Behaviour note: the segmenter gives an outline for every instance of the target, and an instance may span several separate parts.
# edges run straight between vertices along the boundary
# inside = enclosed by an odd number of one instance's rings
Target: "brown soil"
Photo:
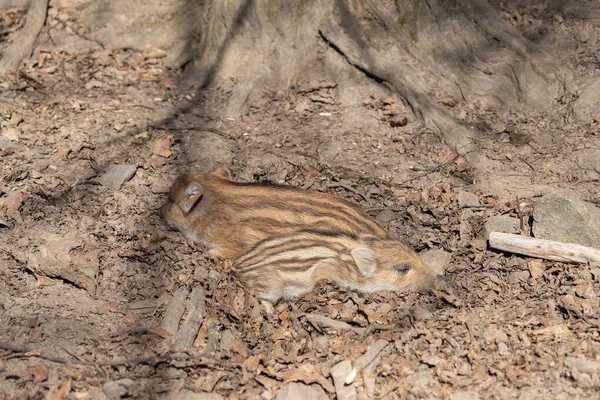
[[[588,199],[600,199],[599,173],[581,167],[573,153],[587,148],[600,149],[599,123],[578,124],[569,120],[567,94],[553,115],[522,115],[516,110],[493,110],[466,103],[448,104],[454,114],[485,132],[479,143],[486,155],[514,171],[514,176],[498,177],[499,187],[473,186],[469,167],[423,125],[411,119],[406,127],[389,127],[387,111],[402,112],[404,107],[375,84],[362,94],[363,104],[352,110],[337,106],[335,86],[311,83],[284,91],[265,90],[240,119],[223,117],[220,106],[237,82],[227,78],[208,91],[177,84],[181,79],[150,52],[106,49],[77,55],[46,49],[0,84],[0,134],[12,139],[12,145],[0,151],[0,343],[35,350],[35,354],[0,349],[0,399],[41,398],[70,391],[67,399],[106,398],[101,385],[124,378],[133,380],[125,395],[134,398],[172,397],[186,390],[212,392],[231,398],[273,398],[289,381],[324,382],[334,364],[361,356],[378,338],[389,341],[370,383],[365,375],[355,385],[359,395],[392,398],[477,398],[461,392],[477,392],[481,398],[598,398],[600,371],[572,367],[567,356],[600,361],[600,268],[535,260],[488,250],[479,234],[490,215],[516,215],[531,203],[531,196],[559,187],[572,188]],[[201,249],[165,227],[157,212],[175,175],[189,168],[208,170],[220,165],[230,167],[240,181],[272,181],[332,192],[358,203],[396,238],[405,240],[418,251],[441,248],[453,254],[446,278],[458,301],[444,296],[384,293],[363,296],[328,285],[294,303],[282,302],[270,314],[237,282],[229,264],[210,261]],[[498,13],[527,15],[529,23],[513,18],[519,29],[573,70],[579,83],[600,78],[600,32],[597,20],[559,16],[550,8],[498,6]],[[190,355],[199,355],[207,344],[209,319],[215,322],[222,339],[208,366],[195,360],[104,366],[101,362],[171,354],[171,340],[160,327],[164,311],[175,290],[200,285],[206,292],[206,319]],[[136,175],[116,191],[98,184],[96,179],[109,164],[136,164]],[[307,313],[345,321],[356,327],[379,327],[366,336],[311,325]],[[0,52],[23,24],[20,10],[0,15]],[[459,211],[456,195],[463,190],[476,193],[484,207]],[[49,361],[48,357],[67,359],[66,363]],[[78,359],[99,365],[77,365]],[[76,15],[60,17],[76,23]]]

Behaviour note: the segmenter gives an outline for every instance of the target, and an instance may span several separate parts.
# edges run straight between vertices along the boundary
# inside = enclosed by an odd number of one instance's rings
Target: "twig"
[[[359,342],[364,342],[364,340],[376,331],[387,330],[391,328],[387,325],[374,323],[369,325],[368,325],[364,332],[363,332],[359,338]]]
[[[0,61],[0,75],[4,75],[11,70],[18,70],[21,63],[25,58],[30,56],[33,50],[36,38],[43,27],[46,19],[47,11],[49,0],[35,0],[30,2],[25,24],[9,48],[4,51],[3,57]]]
[[[309,323],[316,327],[323,326],[331,328],[338,330],[349,330],[354,332],[360,335],[364,333],[366,329],[359,327],[355,327],[347,323],[329,318],[321,315],[306,313],[305,316]]]
[[[461,179],[467,183],[470,184],[474,184],[474,179],[467,175],[467,174],[460,172],[455,171],[451,174]]]
[[[345,189],[359,196],[368,202],[369,198],[364,194],[350,186],[339,182],[335,182],[327,185],[328,188],[333,188],[340,187]]]
[[[600,262],[600,250],[593,248],[572,243],[566,243],[541,239],[520,235],[496,232],[491,232],[489,236],[489,243],[490,247],[503,251],[544,259],[563,262],[580,263]]]
[[[69,363],[73,364],[91,366],[114,366],[137,365],[143,364],[148,365],[155,365],[161,363],[167,363],[173,361],[180,361],[193,360],[197,366],[225,366],[240,367],[241,363],[230,361],[223,361],[210,358],[203,355],[193,355],[171,354],[148,357],[140,357],[128,359],[124,359],[109,361],[103,361],[69,360],[59,357],[48,356],[38,351],[33,349],[15,346],[8,343],[0,342],[0,349],[8,350],[17,353],[21,353],[20,357],[37,357],[52,362],[63,364]]]
[[[81,33],[74,27],[69,25],[64,21],[60,20],[62,19],[55,18],[56,21],[62,25],[64,29],[70,28],[75,34],[76,35],[82,39],[93,42],[97,44],[103,49],[105,49],[105,45],[100,41],[96,39],[90,38],[85,35]]]

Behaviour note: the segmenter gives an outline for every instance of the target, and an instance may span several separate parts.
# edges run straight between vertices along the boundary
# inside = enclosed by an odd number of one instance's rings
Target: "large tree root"
[[[0,77],[8,72],[17,70],[22,61],[32,53],[36,39],[45,22],[49,0],[31,0],[25,25],[15,40],[0,60]]]

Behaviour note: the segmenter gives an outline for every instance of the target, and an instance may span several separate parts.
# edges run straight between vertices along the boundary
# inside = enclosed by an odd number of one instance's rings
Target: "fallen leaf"
[[[153,154],[161,156],[165,158],[166,158],[170,157],[172,153],[171,148],[171,143],[172,145],[171,139],[167,138],[163,138],[161,139],[157,139],[152,142]]]
[[[33,375],[33,382],[35,383],[39,383],[47,380],[49,375],[49,373],[48,369],[45,365],[41,363],[29,368],[29,372]]]
[[[332,383],[323,376],[317,369],[315,365],[304,363],[306,364],[298,364],[296,368],[288,371],[284,377],[283,385],[288,384],[286,383],[297,381],[301,381],[307,384],[318,383],[326,390],[330,393],[334,393],[335,389]]]
[[[542,276],[545,269],[543,265],[543,260],[539,259],[532,259],[528,261],[528,267],[530,274],[532,278],[536,279]]]
[[[107,302],[98,307],[98,312],[101,314],[105,314],[117,311],[117,303],[115,302]]]
[[[51,286],[56,285],[57,282],[51,279],[46,276],[42,275],[34,274],[37,280],[38,286],[42,287],[45,286]]]
[[[462,305],[462,301],[452,294],[445,291],[433,290],[432,289],[432,293],[438,298],[439,298],[456,307],[461,307]]]
[[[370,314],[367,316],[369,324],[370,323],[387,324],[390,322],[390,316],[386,315],[376,314]]]
[[[530,332],[532,335],[536,335],[540,339],[545,340],[543,339],[548,339],[552,337],[573,337],[573,333],[571,332],[566,324],[557,324],[559,325],[554,325],[534,330]]]
[[[18,212],[22,206],[25,195],[24,191],[18,190],[10,192],[4,197],[0,199],[0,210],[5,209],[8,214],[14,214]]]
[[[67,396],[71,390],[71,379],[67,379],[61,386],[55,385],[51,387],[46,397],[46,400],[62,400],[67,397]]]
[[[145,59],[154,58],[162,58],[166,57],[167,53],[163,50],[158,48],[152,48],[148,47],[144,49],[143,55]]]
[[[140,81],[156,81],[160,78],[159,77],[151,74],[141,72],[138,76]]]

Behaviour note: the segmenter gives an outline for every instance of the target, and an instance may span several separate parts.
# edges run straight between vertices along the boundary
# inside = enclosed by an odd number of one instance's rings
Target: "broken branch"
[[[490,247],[507,252],[556,261],[572,263],[583,263],[600,262],[600,250],[589,247],[571,243],[566,243],[534,238],[521,235],[496,232],[491,232],[489,238]]]
[[[0,342],[0,349],[11,351],[23,357],[37,357],[52,362],[63,364],[73,364],[91,366],[116,366],[137,365],[141,364],[154,365],[161,363],[166,363],[174,361],[179,361],[194,360],[196,366],[241,366],[241,363],[237,363],[232,361],[223,361],[209,358],[203,355],[191,355],[171,354],[148,357],[141,357],[129,359],[124,359],[108,361],[97,361],[75,360],[58,357],[49,356],[33,349],[20,347],[7,343]]]

